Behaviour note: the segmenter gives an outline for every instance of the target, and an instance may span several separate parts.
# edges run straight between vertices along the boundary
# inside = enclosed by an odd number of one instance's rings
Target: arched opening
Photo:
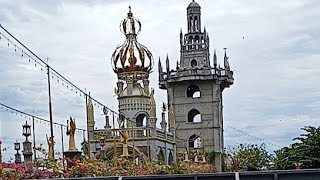
[[[147,125],[147,116],[144,114],[139,114],[136,118],[136,127],[146,127]],[[146,134],[145,130],[137,130],[137,136],[139,137],[146,136]]]
[[[197,62],[194,58],[191,62],[191,67],[193,68],[197,66]]]
[[[194,37],[190,36],[189,37],[188,43],[191,44],[193,43],[193,38]]]
[[[190,137],[188,141],[189,147],[190,148],[195,148],[193,149],[201,148],[202,146],[202,144],[201,137],[195,134],[191,136]]]
[[[190,85],[189,85],[187,89],[187,97],[198,98],[202,97],[201,96],[200,88],[196,85],[194,84]]]
[[[164,163],[165,163],[165,157],[164,153],[162,149],[161,148],[157,156],[159,162]]]
[[[195,37],[195,42],[198,43],[199,43],[199,40],[200,38],[197,34]]]
[[[120,120],[125,122],[125,117],[122,113],[119,117]],[[125,128],[125,123],[122,123],[124,124],[120,127],[120,126],[119,124],[119,128]]]
[[[168,164],[171,165],[173,162],[173,157],[172,150],[169,150]]]
[[[193,109],[189,111],[188,116],[188,122],[195,122],[193,123],[197,122],[201,122],[202,120],[201,121],[201,116],[200,112],[196,109]]]
[[[193,19],[191,15],[189,21],[189,25],[190,29],[189,27],[189,32],[192,32],[193,26],[194,26],[193,21]]]
[[[198,31],[198,19],[196,15],[194,18],[194,25],[195,31]]]

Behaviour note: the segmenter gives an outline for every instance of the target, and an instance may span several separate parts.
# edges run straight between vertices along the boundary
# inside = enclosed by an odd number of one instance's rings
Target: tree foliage
[[[232,171],[243,170],[259,170],[268,169],[270,166],[270,164],[272,157],[266,150],[264,144],[263,144],[259,146],[255,144],[241,144],[238,146],[230,149],[227,153],[227,163],[230,167],[228,168]]]
[[[285,147],[277,151],[275,151],[275,161],[274,159],[275,168],[280,169],[291,169],[300,166],[303,168],[320,168],[320,126],[318,127],[307,126],[301,129],[305,131],[306,132],[293,140],[295,140],[299,141],[295,143],[294,143],[289,147]]]

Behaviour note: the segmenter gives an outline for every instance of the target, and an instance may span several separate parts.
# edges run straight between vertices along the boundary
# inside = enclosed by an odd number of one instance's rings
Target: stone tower
[[[224,60],[224,68],[217,64],[217,56],[214,50],[213,58],[213,67],[210,63],[209,38],[205,28],[202,32],[201,23],[201,7],[193,0],[187,8],[187,23],[188,31],[184,36],[181,29],[180,36],[180,61],[178,61],[175,69],[170,69],[170,61],[168,57],[166,59],[166,70],[163,69],[159,58],[159,88],[167,90],[167,98],[169,107],[173,112],[170,113],[169,127],[170,131],[175,131],[177,152],[181,152],[196,150],[207,153],[214,152],[215,158],[214,163],[218,170],[221,171],[221,154],[224,148],[223,133],[223,128],[222,93],[225,88],[233,84],[233,73],[230,69],[228,58],[225,51]]]

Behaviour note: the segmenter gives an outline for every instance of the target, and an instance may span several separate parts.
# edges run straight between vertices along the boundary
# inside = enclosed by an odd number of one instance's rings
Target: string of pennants
[[[46,119],[33,115],[30,114],[16,109],[1,103],[0,104],[0,110],[2,110],[2,111],[14,114],[23,118],[23,117],[28,120],[34,120],[35,123],[38,123],[46,125],[50,125],[50,121]],[[58,128],[60,129],[61,127],[65,129],[67,128],[67,125],[59,123],[53,122],[53,127]],[[86,130],[87,129],[77,128],[76,127],[76,132],[79,133],[84,133]]]
[[[34,63],[34,67],[37,67],[46,74],[49,70],[51,81],[55,81],[55,82],[60,84],[67,89],[78,94],[80,98],[81,97],[85,99],[89,94],[85,91],[81,89],[66,78],[50,66],[42,59],[33,52],[15,37],[7,30],[0,24],[0,30],[2,30],[5,32],[0,32],[0,43],[4,42],[8,48],[10,48],[18,55],[22,58],[27,60],[30,63]],[[118,115],[118,113],[104,105],[96,99],[94,98],[90,95],[94,106],[102,110],[105,108],[111,113]]]
[[[252,138],[265,144],[268,145],[272,146],[276,148],[282,148],[280,145],[272,143],[261,138],[255,136],[243,131],[228,125],[226,125],[227,127],[231,129],[247,136],[248,137]]]

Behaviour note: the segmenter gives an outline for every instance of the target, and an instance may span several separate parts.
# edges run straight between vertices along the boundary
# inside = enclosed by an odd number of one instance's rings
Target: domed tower
[[[177,63],[176,69],[170,69],[170,61],[168,56],[166,60],[166,71],[163,71],[160,59],[159,62],[159,87],[167,91],[167,98],[169,107],[172,111],[169,122],[169,128],[171,132],[175,131],[176,139],[176,147],[178,152],[184,152],[186,148],[189,150],[199,150],[207,153],[209,152],[214,154],[215,158],[214,162],[217,169],[221,171],[221,162],[224,145],[223,136],[223,116],[222,93],[224,89],[230,87],[233,83],[233,71],[230,70],[229,61],[225,51],[224,62],[223,68],[218,65],[217,56],[214,50],[213,61],[213,67],[210,63],[209,36],[204,28],[202,32],[201,23],[201,7],[193,0],[187,8],[187,33],[183,34],[181,29],[180,36],[180,59]]]
[[[149,75],[153,66],[153,58],[151,52],[143,45],[137,41],[137,36],[140,32],[141,28],[141,24],[139,20],[134,18],[134,17],[130,7],[126,18],[121,22],[120,27],[121,32],[125,35],[125,40],[124,44],[117,46],[112,56],[112,64],[114,72],[116,73],[118,78],[117,87],[115,88],[115,92],[118,97],[119,105],[119,114],[121,119],[126,119],[126,123],[125,126],[130,127],[136,127],[148,125],[156,127],[155,117],[150,117],[150,111],[150,100],[153,95],[149,89]]]

